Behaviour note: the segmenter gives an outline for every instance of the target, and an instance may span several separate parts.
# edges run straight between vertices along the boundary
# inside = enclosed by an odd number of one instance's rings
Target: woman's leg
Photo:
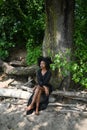
[[[49,93],[49,88],[48,88],[45,86],[41,87],[40,86],[40,90],[37,97],[36,104],[36,110],[35,114],[38,115],[39,115],[39,107],[41,94],[42,92],[46,92],[45,93],[48,97]]]
[[[38,94],[40,90],[40,88],[41,87],[37,86],[34,93],[31,104],[29,106],[28,105],[26,109],[27,111],[32,109],[34,104],[36,101]]]
[[[39,115],[39,109],[40,99],[42,91],[43,90],[40,90],[37,97],[36,104],[36,109],[35,114],[38,115]]]

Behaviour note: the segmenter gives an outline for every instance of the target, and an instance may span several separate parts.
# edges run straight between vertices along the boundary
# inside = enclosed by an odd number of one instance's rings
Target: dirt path
[[[55,105],[55,100],[54,102],[49,104],[47,109],[43,111],[40,111],[40,115],[38,116],[37,117],[34,113],[30,115],[26,115],[25,106],[26,108],[27,100],[25,100],[14,98],[5,98],[0,97],[0,130],[86,130],[87,128],[87,104],[79,101],[73,100],[70,101],[64,100],[60,103],[60,102],[58,99]],[[21,82],[17,81],[14,81],[12,84],[12,88],[17,87],[18,89],[19,85],[21,88]],[[10,86],[7,87],[11,87],[11,84]]]
[[[55,106],[51,106],[49,105],[47,109],[43,111],[41,111],[39,116],[36,116],[34,113],[30,115],[26,115],[25,109],[24,109],[27,103],[26,100],[12,99],[4,99],[4,100],[0,102],[0,130],[86,130],[87,128],[87,112],[85,112],[83,113],[82,111],[71,109],[68,107]],[[82,105],[81,108],[82,110]]]

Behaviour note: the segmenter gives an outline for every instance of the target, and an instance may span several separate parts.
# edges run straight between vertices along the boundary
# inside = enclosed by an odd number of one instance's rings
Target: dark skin
[[[35,86],[33,90],[34,91],[34,95],[31,103],[29,106],[28,105],[26,109],[27,111],[33,109],[34,103],[36,103],[36,107],[35,114],[38,115],[39,115],[39,109],[40,99],[42,92],[45,92],[46,95],[49,95],[49,88],[45,87],[47,86],[43,86],[41,87],[40,85],[36,85],[38,86]],[[46,65],[44,61],[41,61],[40,64],[41,72],[43,76],[47,71],[46,66]]]

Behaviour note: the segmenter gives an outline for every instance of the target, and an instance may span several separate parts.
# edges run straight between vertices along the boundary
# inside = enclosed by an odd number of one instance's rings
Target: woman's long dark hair
[[[41,61],[44,61],[46,65],[46,69],[49,70],[50,69],[50,65],[52,62],[50,57],[44,57],[42,56],[38,58],[38,66],[40,66]]]

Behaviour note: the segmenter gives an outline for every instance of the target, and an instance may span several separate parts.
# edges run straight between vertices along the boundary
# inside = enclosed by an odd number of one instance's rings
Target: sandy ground
[[[25,106],[26,108],[27,100],[18,99],[14,98],[4,98],[0,97],[0,130],[87,130],[87,105],[86,103],[76,102],[78,101],[73,102],[73,101],[67,103],[73,106],[69,107],[71,106],[63,106],[49,105],[47,109],[42,111],[40,111],[40,115],[38,116],[34,113],[30,115],[26,115]],[[21,86],[21,83],[19,82],[14,81],[12,84],[13,87]],[[66,104],[65,101],[64,104]],[[63,102],[62,103],[63,105]]]
[[[67,107],[53,106],[48,106],[48,108],[46,110],[42,111],[40,111],[40,115],[38,116],[34,114],[34,113],[30,115],[26,115],[25,108],[27,103],[26,100],[12,99],[5,99],[1,101],[0,102],[0,130],[87,130],[87,111],[83,113],[82,108],[82,104],[79,108],[81,107],[81,109],[71,109]],[[76,103],[75,105],[77,105]]]

